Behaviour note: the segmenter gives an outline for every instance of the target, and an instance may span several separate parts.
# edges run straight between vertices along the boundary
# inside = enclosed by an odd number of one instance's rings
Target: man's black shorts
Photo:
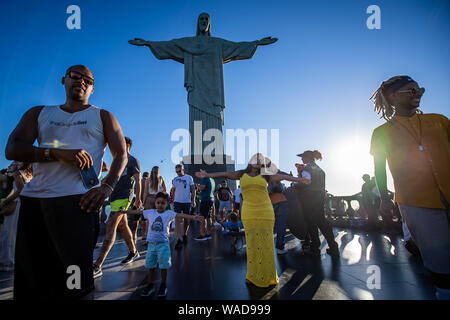
[[[92,266],[94,245],[95,227],[98,213],[82,211],[79,204],[82,195],[69,196],[53,198],[34,198],[22,196],[18,222],[15,258],[14,283],[14,299],[28,299],[32,300],[47,299],[75,299],[86,295],[94,289],[93,272]]]
[[[191,211],[191,203],[184,203],[174,202],[174,211],[177,213],[183,213],[189,215],[190,215]]]
[[[210,218],[211,216],[210,209],[212,208],[213,204],[214,203],[210,200],[202,200],[200,203],[200,215],[204,217],[205,218]]]

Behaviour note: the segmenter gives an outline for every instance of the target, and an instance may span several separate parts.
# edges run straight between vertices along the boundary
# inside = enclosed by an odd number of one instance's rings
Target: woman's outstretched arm
[[[290,175],[282,174],[275,174],[270,176],[270,181],[273,182],[278,182],[284,180],[302,183],[307,185],[311,183],[311,180],[306,178],[298,178]]]
[[[199,171],[201,172],[197,172],[195,173],[196,177],[201,178],[206,178],[204,177],[213,178],[226,178],[232,180],[239,180],[240,178],[240,171],[226,172],[221,172],[207,173],[206,171],[202,170]]]

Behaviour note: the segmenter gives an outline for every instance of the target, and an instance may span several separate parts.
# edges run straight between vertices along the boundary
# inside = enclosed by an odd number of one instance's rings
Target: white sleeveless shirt
[[[102,160],[106,145],[103,130],[103,124],[100,115],[100,109],[96,107],[92,106],[82,111],[71,113],[66,112],[59,106],[46,106],[41,110],[38,120],[38,147],[43,148],[76,149],[84,149],[90,154],[93,160],[94,169],[99,178],[101,174]],[[84,186],[81,178],[79,169],[74,165],[63,164],[57,161],[50,162],[41,162],[33,163],[33,179],[25,185],[21,195],[30,197],[43,198],[48,198],[82,194],[88,191]]]
[[[148,193],[150,195],[156,195],[158,193],[163,191],[162,181],[162,177],[160,177],[158,182],[158,186],[157,190],[152,189],[151,184],[150,186],[150,182],[149,180]]]

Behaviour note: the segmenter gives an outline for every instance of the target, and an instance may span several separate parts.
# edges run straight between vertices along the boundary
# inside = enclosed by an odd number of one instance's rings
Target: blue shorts
[[[229,212],[230,210],[231,212],[232,207],[231,209],[231,201],[229,200],[227,201],[219,201],[219,210],[217,211],[221,211],[225,208],[227,208]]]
[[[147,252],[145,264],[145,268],[150,269],[154,269],[158,265],[160,269],[169,269],[171,266],[171,257],[170,246],[169,242],[149,242],[147,249]]]

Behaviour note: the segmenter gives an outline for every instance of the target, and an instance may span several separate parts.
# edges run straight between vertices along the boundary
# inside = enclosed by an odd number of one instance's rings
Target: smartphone
[[[80,174],[84,185],[86,189],[90,189],[95,186],[99,184],[99,181],[96,173],[93,166],[92,166],[88,169],[86,169],[80,170]]]

